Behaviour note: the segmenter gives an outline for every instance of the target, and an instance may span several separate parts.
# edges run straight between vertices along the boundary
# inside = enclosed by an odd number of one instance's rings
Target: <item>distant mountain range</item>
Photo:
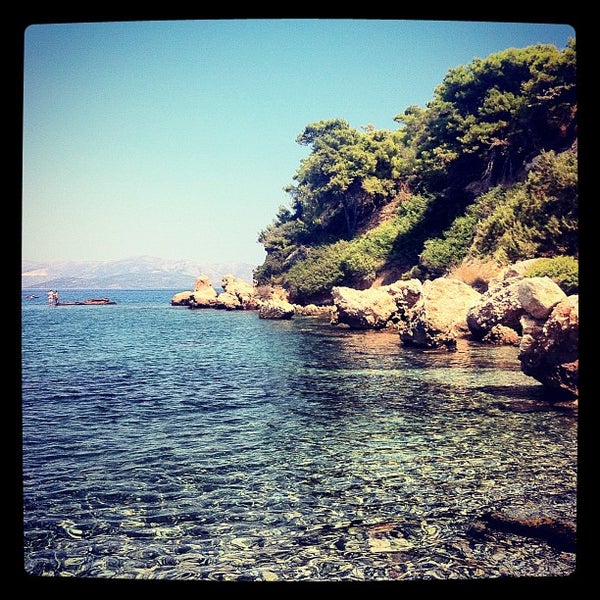
[[[106,261],[63,261],[41,262],[22,260],[22,289],[174,289],[182,291],[192,289],[198,275],[205,275],[209,277],[214,287],[220,287],[222,277],[229,273],[252,284],[254,266],[246,263],[200,263],[189,260],[174,260],[145,256],[140,256],[120,260]]]

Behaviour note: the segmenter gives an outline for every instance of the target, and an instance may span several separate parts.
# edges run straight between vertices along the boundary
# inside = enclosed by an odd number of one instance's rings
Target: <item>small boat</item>
[[[24,297],[27,299],[35,299],[40,297],[34,294],[28,294],[28,295]]]
[[[55,306],[78,306],[101,305],[115,305],[116,303],[115,301],[111,301],[108,297],[103,297],[101,298],[95,298],[87,299],[83,301],[67,302],[56,302]]]

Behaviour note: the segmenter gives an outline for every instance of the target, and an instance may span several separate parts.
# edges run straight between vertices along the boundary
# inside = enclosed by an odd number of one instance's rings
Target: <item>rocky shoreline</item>
[[[522,371],[544,385],[553,401],[576,407],[578,398],[578,295],[567,296],[549,277],[523,277],[530,260],[507,267],[482,293],[457,278],[443,277],[425,282],[415,279],[397,281],[391,284],[362,290],[345,287],[334,287],[331,292],[331,303],[319,306],[292,304],[282,287],[254,286],[232,275],[224,276],[221,282],[222,292],[218,293],[207,276],[201,275],[195,280],[194,289],[177,293],[171,299],[172,306],[185,306],[191,309],[254,310],[263,319],[290,319],[297,315],[320,317],[328,320],[331,326],[342,326],[357,330],[390,329],[397,331],[402,344],[419,348],[454,350],[458,339],[466,339],[486,344],[505,344],[518,346]]]
[[[547,400],[576,414],[578,403],[578,295],[567,296],[549,277],[523,277],[530,260],[507,267],[482,293],[458,279],[446,277],[424,282],[414,279],[362,290],[345,287],[332,288],[330,304],[301,306],[290,302],[284,290],[278,287],[254,286],[231,275],[225,276],[221,283],[223,291],[218,293],[207,276],[202,275],[196,279],[193,290],[176,293],[170,302],[174,306],[186,306],[191,309],[254,310],[263,319],[290,319],[296,316],[322,318],[331,326],[362,330],[397,330],[401,344],[424,349],[455,350],[459,338],[485,344],[517,346],[522,372],[540,382],[549,392]],[[495,506],[472,523],[468,535],[474,539],[493,535],[493,531],[545,540],[560,551],[576,552],[576,520],[551,514],[540,514],[537,506],[523,506],[513,501],[503,506]]]

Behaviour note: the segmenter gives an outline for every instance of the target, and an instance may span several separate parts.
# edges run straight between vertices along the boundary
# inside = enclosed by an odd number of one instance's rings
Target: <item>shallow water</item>
[[[574,572],[577,557],[542,540],[497,532],[477,539],[468,532],[473,521],[492,507],[530,504],[552,515],[575,519],[577,472],[577,418],[546,404],[541,384],[521,373],[515,348],[460,343],[457,353],[405,349],[394,332],[354,332],[314,318],[297,317],[290,321],[268,321],[246,311],[191,310],[169,305],[173,291],[109,291],[61,293],[65,300],[105,295],[118,302],[113,306],[47,307],[43,291],[36,300],[23,300],[22,323],[23,524],[25,573],[34,575],[97,578],[264,581],[357,581],[566,576]]]

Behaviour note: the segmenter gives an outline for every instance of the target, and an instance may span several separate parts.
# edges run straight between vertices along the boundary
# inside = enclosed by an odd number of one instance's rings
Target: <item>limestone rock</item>
[[[189,306],[190,300],[193,293],[192,291],[183,291],[173,295],[171,301],[171,305],[176,306]]]
[[[242,305],[240,299],[235,295],[229,292],[225,291],[218,295],[215,302],[215,308],[219,309],[232,310],[241,309]]]
[[[210,279],[206,275],[201,275],[196,279],[193,292],[190,297],[189,304],[190,308],[211,308],[215,306],[218,293],[212,286]]]
[[[521,318],[522,337],[520,345],[520,353],[522,354],[526,353],[528,349],[541,334],[546,320],[536,319],[525,313]]]
[[[283,300],[272,299],[264,302],[260,305],[259,311],[259,317],[263,319],[290,319],[294,316],[295,312],[294,306],[288,302]]]
[[[404,316],[409,309],[413,307],[420,298],[422,293],[423,286],[420,280],[416,279],[406,280],[400,280],[388,285],[383,287],[392,297],[396,304],[398,310],[401,316]]]
[[[430,348],[445,347],[449,349],[455,349],[457,337],[466,337],[469,332],[467,321],[467,314],[471,307],[479,301],[481,294],[460,280],[449,278],[440,278],[423,283],[421,297],[408,312],[406,327],[400,334],[402,342],[408,345]]]
[[[485,339],[494,327],[499,326],[507,327],[513,330],[518,334],[522,332],[520,320],[524,312],[519,296],[520,279],[513,278],[500,281],[486,291],[479,300],[467,313],[467,324],[474,340],[480,341]]]
[[[397,305],[392,296],[383,288],[374,288],[363,290],[358,290],[347,287],[339,286],[333,288],[331,294],[336,312],[332,316],[332,322],[336,324],[343,323],[354,329],[380,329],[385,327],[397,310]]]
[[[537,319],[546,319],[550,314],[554,306],[567,297],[560,287],[548,277],[535,277],[522,279],[518,285],[518,299],[525,312]]]
[[[506,345],[519,346],[521,341],[519,334],[513,329],[500,324],[494,325],[481,341],[494,345]]]
[[[298,305],[294,304],[295,314],[303,316],[316,317],[327,318],[331,319],[331,316],[334,309],[332,306],[327,306],[311,304],[305,305]]]
[[[195,280],[194,287],[194,292],[202,292],[208,289],[213,289],[211,281],[209,277],[205,275],[201,275]]]
[[[523,372],[539,381],[547,388],[556,393],[556,401],[568,400],[573,401],[578,398],[578,330],[579,326],[578,303],[578,295],[572,295],[555,305],[547,320],[542,325],[539,319],[524,319],[526,329],[519,350],[519,358]]]
[[[248,310],[257,310],[260,304],[257,294],[256,288],[251,284],[230,274],[223,277],[221,283],[224,292],[232,295],[238,299],[239,307]]]

